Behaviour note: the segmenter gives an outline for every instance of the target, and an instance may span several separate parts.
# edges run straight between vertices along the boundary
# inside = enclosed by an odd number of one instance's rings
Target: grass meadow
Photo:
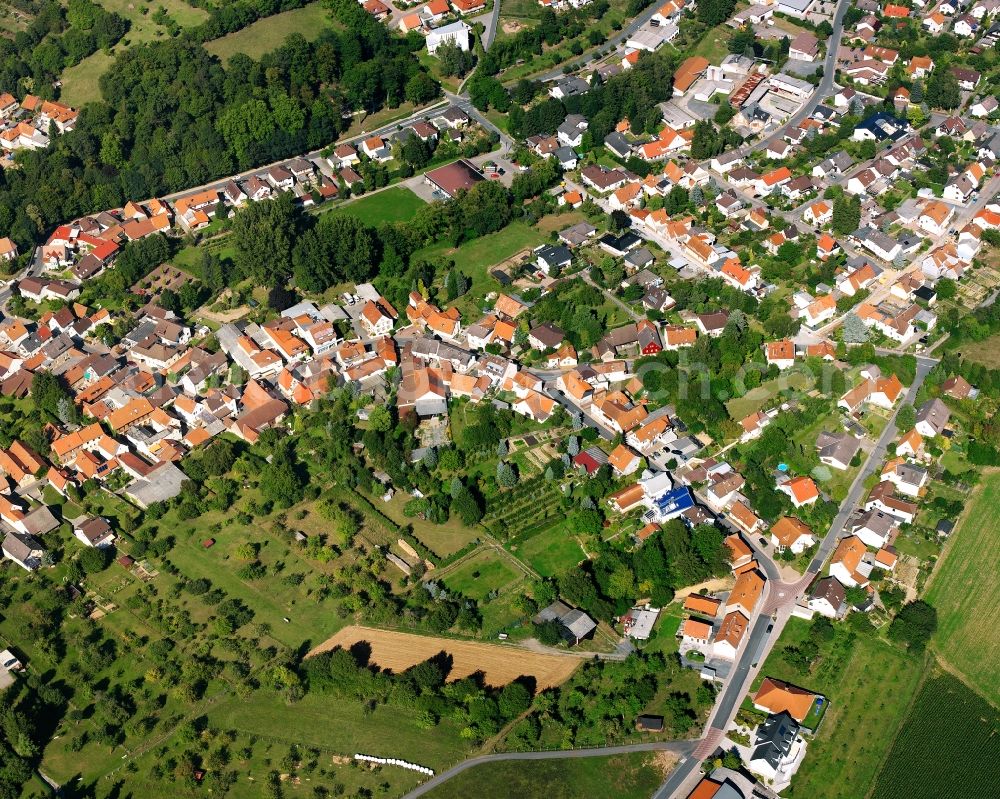
[[[923,661],[880,639],[874,632],[856,637],[845,625],[837,625],[837,634],[832,641],[823,643],[818,656],[806,671],[786,661],[784,652],[809,638],[810,623],[793,617],[786,627],[777,646],[767,658],[757,684],[766,676],[775,677],[826,695],[829,704],[818,730],[809,743],[808,753],[786,796],[796,799],[820,797],[827,799],[858,799],[865,796],[904,717],[924,670]]]
[[[994,704],[1000,706],[1000,517],[996,510],[1000,501],[1000,471],[986,475],[974,491],[966,510],[944,551],[942,559],[930,581],[925,597],[938,611],[938,626],[933,645],[942,658],[963,676],[968,683]]]
[[[261,19],[243,29],[206,43],[204,48],[224,63],[236,53],[244,53],[255,60],[281,45],[289,35],[300,34],[308,41],[316,39],[325,27],[331,27],[335,24],[323,2],[314,2],[301,8],[291,10]]]
[[[336,213],[353,216],[369,225],[376,226],[387,223],[409,221],[426,203],[405,186],[397,186],[364,196],[336,207]]]
[[[470,796],[479,799],[506,799],[513,796],[522,799],[578,799],[582,797],[615,797],[619,799],[645,799],[653,794],[663,780],[662,770],[656,766],[654,755],[643,753],[580,759],[500,762],[479,766],[462,773],[427,794],[428,799],[465,799]]]

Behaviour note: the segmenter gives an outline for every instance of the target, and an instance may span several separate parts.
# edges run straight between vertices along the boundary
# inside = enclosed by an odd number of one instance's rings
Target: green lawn
[[[405,759],[439,770],[461,759],[467,753],[467,745],[459,736],[459,727],[451,721],[443,721],[430,731],[418,726],[419,710],[402,707],[377,706],[371,714],[359,703],[341,698],[310,694],[294,704],[287,704],[281,695],[260,691],[249,702],[233,697],[222,700],[208,711],[211,726],[257,734],[261,733],[305,746],[313,746],[332,753],[350,756],[361,753]]]
[[[257,59],[280,46],[289,35],[297,33],[310,41],[315,40],[325,27],[334,27],[334,22],[323,2],[315,2],[301,8],[295,9],[264,18],[245,28],[205,44],[205,49],[225,62],[236,53],[244,53],[252,58]]]
[[[965,359],[981,364],[991,369],[1000,368],[1000,333],[977,342],[969,342],[961,344],[958,354]]]
[[[501,18],[511,17],[518,18],[537,18],[541,16],[542,9],[536,0],[503,0],[501,11]]]
[[[368,196],[364,196],[337,207],[336,212],[353,216],[370,225],[376,226],[386,223],[409,221],[425,204],[423,200],[406,187],[399,186],[384,190]]]
[[[507,557],[491,549],[479,552],[464,562],[444,578],[445,585],[451,590],[478,601],[485,599],[491,592],[501,590],[522,578],[522,572],[509,562]]]
[[[1000,473],[993,472],[985,476],[970,498],[970,502],[929,584],[925,599],[938,609],[938,627],[933,644],[936,650],[977,690],[993,703],[1000,705],[1000,515],[996,512],[1000,498]]]
[[[618,799],[647,799],[662,782],[663,775],[653,762],[653,756],[644,752],[626,755],[577,759],[499,762],[476,767],[460,774],[428,794],[429,799],[507,799],[514,796],[520,799],[595,799],[599,797],[614,797]]]
[[[178,541],[167,557],[189,579],[206,578],[229,596],[240,599],[255,612],[255,622],[269,623],[274,638],[289,647],[298,647],[304,641],[321,642],[345,624],[333,613],[329,604],[318,602],[312,595],[311,576],[319,577],[315,563],[300,556],[297,549],[271,532],[271,524],[266,517],[256,520],[254,528],[248,529],[236,524],[214,531],[209,528],[215,523],[225,518],[219,511],[211,511],[190,522],[180,522],[170,513],[159,522],[160,529],[172,531]],[[260,543],[259,559],[268,569],[268,575],[260,580],[243,580],[237,574],[244,564],[234,553],[247,540]],[[303,573],[307,578],[299,585],[286,585],[282,578],[291,573]],[[291,526],[313,532],[307,523],[292,521]],[[216,544],[207,550],[201,543],[210,536],[216,540]]]
[[[476,539],[480,535],[480,531],[466,526],[456,517],[450,518],[445,524],[438,524],[418,518],[407,518],[402,510],[411,497],[401,492],[397,492],[390,502],[383,502],[379,499],[372,500],[380,510],[400,526],[411,526],[413,535],[417,538],[436,555],[442,557],[452,554]]]
[[[61,78],[62,84],[60,100],[74,107],[80,107],[87,103],[99,101],[101,97],[99,82],[100,77],[110,66],[114,60],[114,56],[98,51],[83,60],[78,64],[63,71]]]
[[[410,260],[452,260],[471,281],[470,291],[458,302],[459,308],[477,318],[480,301],[490,292],[503,290],[502,286],[488,273],[492,267],[522,251],[537,246],[545,241],[545,237],[538,229],[518,220],[500,231],[468,241],[457,248],[449,246],[447,242],[439,242],[414,252]]]
[[[236,735],[229,746],[230,758],[227,767],[237,780],[225,795],[248,799],[273,799],[274,795],[269,776],[276,769],[290,776],[283,783],[283,797],[320,795],[317,789],[326,788],[328,796],[401,796],[416,787],[422,781],[419,774],[400,768],[370,769],[357,767],[347,755],[301,744],[293,738],[281,736],[280,732],[268,728],[249,732],[225,731]],[[135,759],[127,778],[127,792],[122,795],[122,785],[114,780],[100,780],[94,787],[93,799],[118,799],[122,796],[147,797],[169,796],[173,799],[201,799],[222,794],[215,781],[220,772],[210,767],[204,783],[177,780],[170,771],[160,780],[153,773],[169,757],[182,753],[185,746],[181,736],[173,736],[166,744],[166,755],[156,748]],[[198,750],[209,754],[209,744],[197,741]],[[290,762],[298,762],[294,771],[286,772]],[[40,791],[26,796],[43,796],[49,793]],[[295,758],[289,757],[293,746],[297,747]]]
[[[975,797],[984,795],[983,786],[1000,784],[1000,713],[985,700],[950,674],[940,674],[926,681],[917,696],[903,726],[900,730],[870,795],[874,799],[935,799],[939,797]]]
[[[560,575],[577,565],[585,556],[580,544],[567,525],[560,522],[517,545],[515,554],[530,565],[544,577]]]
[[[782,375],[748,391],[744,396],[727,401],[726,406],[731,418],[737,422],[757,411],[770,408],[781,390],[788,388],[803,390],[811,387],[815,381],[813,377],[798,371],[793,370],[790,374]]]
[[[705,57],[712,64],[719,64],[724,57],[729,54],[728,43],[733,33],[733,29],[726,24],[722,24],[708,31],[689,55]]]

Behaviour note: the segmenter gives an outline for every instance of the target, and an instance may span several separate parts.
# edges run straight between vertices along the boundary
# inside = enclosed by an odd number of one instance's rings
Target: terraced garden
[[[558,485],[555,481],[546,480],[543,475],[538,475],[522,482],[505,495],[505,501],[497,506],[484,520],[485,525],[501,540],[511,544],[523,542],[534,535],[550,528],[565,517],[561,502],[562,498]]]

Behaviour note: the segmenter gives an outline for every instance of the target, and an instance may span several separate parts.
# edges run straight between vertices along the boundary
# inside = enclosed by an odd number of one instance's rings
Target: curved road
[[[403,799],[415,799],[427,793],[453,777],[471,768],[488,763],[517,760],[568,759],[597,757],[603,757],[636,752],[669,751],[683,757],[690,755],[697,745],[697,741],[680,741],[678,742],[654,742],[630,745],[593,748],[588,749],[501,753],[474,757],[460,763],[450,769],[435,776],[404,796]]]

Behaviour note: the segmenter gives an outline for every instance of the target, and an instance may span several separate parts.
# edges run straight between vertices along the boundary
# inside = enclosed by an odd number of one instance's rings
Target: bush
[[[113,558],[113,551],[110,547],[102,548],[89,547],[81,552],[79,556],[79,562],[85,574],[93,574],[101,572],[109,566]]]

